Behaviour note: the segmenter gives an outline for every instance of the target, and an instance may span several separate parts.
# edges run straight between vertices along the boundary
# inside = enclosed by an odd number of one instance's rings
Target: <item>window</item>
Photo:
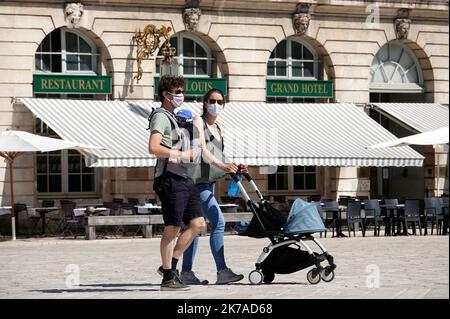
[[[211,63],[213,59],[209,48],[194,36],[188,33],[179,33],[173,36],[170,39],[171,46],[176,48],[176,55],[175,60],[179,65],[178,74],[180,75],[192,77],[211,77]],[[156,73],[160,75],[160,68],[163,57],[161,50],[160,50],[156,58]]]
[[[36,154],[37,191],[42,194],[48,193],[55,194],[91,193],[95,192],[95,181],[96,177],[94,169],[85,166],[85,162],[83,157],[78,151],[72,150],[57,151],[41,153]],[[44,135],[49,137],[58,138],[57,134],[54,131],[38,118],[36,120],[36,134]]]
[[[273,174],[268,175],[268,189],[271,190],[288,191],[311,190],[317,190],[317,168],[314,166],[279,166],[277,172]]]
[[[369,77],[370,81],[370,92],[404,92],[421,93],[423,90],[423,81],[421,69],[418,60],[408,48],[398,43],[387,43],[378,52],[374,58],[372,64]]]
[[[36,154],[37,191],[41,195],[47,194],[64,196],[74,194],[94,194],[96,190],[96,170],[85,166],[84,157],[74,149]],[[35,68],[37,73],[42,72],[65,74],[89,74],[96,75],[97,59],[96,48],[87,37],[76,31],[70,31],[63,29],[57,29],[47,36],[39,46],[35,55]],[[88,99],[95,99],[92,94],[39,94],[34,97],[45,98]],[[35,125],[36,134],[56,138],[60,138],[54,131],[38,118],[36,118]]]
[[[287,39],[280,42],[272,52],[269,59],[267,67],[267,72],[268,78],[287,79],[302,79],[317,80],[321,79],[320,69],[321,62],[318,58],[314,50],[308,45],[296,39]]]
[[[272,52],[269,59],[267,67],[267,79],[304,80],[319,80],[323,79],[322,67],[322,63],[313,48],[297,39],[289,39],[281,41]],[[267,97],[266,101],[269,103],[317,103],[324,102],[324,99],[297,97]]]
[[[288,172],[288,167],[286,166],[279,166],[277,172],[268,176],[268,189],[271,190],[287,190],[289,189],[288,184],[289,177]]]
[[[80,33],[73,31],[68,31],[64,29],[58,29],[47,35],[39,46],[35,55],[35,69],[37,73],[42,72],[82,74],[96,74],[96,64],[97,56],[96,49],[89,39]]]
[[[299,190],[309,190],[316,189],[316,167],[314,166],[294,166],[293,169],[293,175],[294,189]]]

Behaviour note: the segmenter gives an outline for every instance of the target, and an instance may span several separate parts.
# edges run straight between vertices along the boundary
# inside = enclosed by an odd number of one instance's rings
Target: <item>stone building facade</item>
[[[136,81],[136,46],[133,40],[134,34],[149,24],[170,26],[174,31],[173,41],[181,53],[193,47],[193,55],[179,56],[185,75],[226,79],[227,100],[243,102],[271,102],[267,89],[267,79],[302,77],[311,80],[332,81],[333,96],[319,101],[355,103],[363,108],[373,102],[421,102],[448,105],[448,0],[421,1],[417,0],[366,1],[296,0],[195,1],[173,0],[168,1],[120,0],[86,0],[68,7],[66,0],[1,1],[0,6],[0,130],[18,129],[33,132],[39,131],[37,121],[27,107],[20,102],[20,98],[46,96],[36,92],[33,84],[35,75],[47,72],[58,63],[53,73],[86,74],[111,77],[112,87],[111,93],[81,96],[77,98],[119,100],[155,100],[155,76],[159,75],[157,54],[142,62],[143,77]],[[50,174],[44,175],[45,182],[39,180],[38,158],[35,154],[21,156],[15,163],[16,202],[35,204],[39,199],[67,197],[106,200],[116,197],[138,197],[141,201],[150,196],[154,168],[101,168],[85,179],[88,192],[70,191],[70,169],[63,167],[70,164],[71,153],[61,155],[69,161],[57,171],[62,181],[55,193],[49,192]],[[270,186],[269,178],[252,169],[255,179],[265,194],[293,197],[317,195],[334,198],[340,195],[370,195],[378,192],[373,183],[381,172],[369,168],[347,167],[313,167],[316,180],[314,188],[298,190],[291,186],[295,170],[287,168],[288,187],[282,190]],[[424,181],[430,196],[448,192],[448,147],[430,147],[422,152],[426,155]],[[390,62],[391,54],[402,51],[416,69],[411,77],[392,84],[398,90],[385,91],[386,86],[396,75],[380,84],[376,79],[376,60],[378,52],[384,52],[378,62]],[[0,165],[0,204],[9,204],[8,175],[3,161]],[[59,45],[60,59],[46,60],[46,39],[53,39],[52,46]],[[295,97],[283,97],[277,101],[296,102],[306,101]],[[228,185],[226,181],[218,187],[218,194],[224,195]],[[184,11],[193,8],[189,14],[195,14],[191,21]],[[71,56],[69,46],[78,45]],[[303,50],[301,57],[294,47]],[[301,65],[296,67],[296,58]]]

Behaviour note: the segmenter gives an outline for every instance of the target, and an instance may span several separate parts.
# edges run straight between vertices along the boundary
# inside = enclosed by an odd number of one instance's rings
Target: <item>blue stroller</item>
[[[334,278],[334,271],[336,267],[331,256],[317,239],[312,236],[313,233],[325,231],[324,225],[315,205],[298,199],[294,203],[288,216],[277,210],[264,198],[249,174],[243,174],[257,194],[260,200],[259,205],[255,204],[250,198],[236,174],[230,174],[240,189],[243,197],[253,213],[253,217],[250,222],[241,222],[236,225],[235,229],[239,235],[257,238],[269,238],[271,243],[264,248],[255,265],[256,269],[250,272],[249,279],[251,284],[271,283],[274,279],[276,274],[289,274],[315,265],[307,274],[307,280],[312,284],[317,284],[322,280],[330,283]],[[308,245],[306,241],[312,241],[321,249],[321,253],[314,252]],[[325,261],[329,263],[324,267],[320,264]]]

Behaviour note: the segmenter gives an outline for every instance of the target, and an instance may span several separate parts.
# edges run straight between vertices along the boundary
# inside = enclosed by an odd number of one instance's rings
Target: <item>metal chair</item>
[[[76,217],[74,214],[74,210],[76,207],[76,203],[74,202],[66,202],[63,204],[61,204],[61,210],[63,213],[64,218],[63,225],[63,230],[61,234],[62,235],[64,239],[66,237],[66,233],[70,233],[74,238],[78,237],[76,231],[80,228],[78,227],[83,225],[83,221],[82,217]]]
[[[362,232],[363,237],[365,237],[365,226],[363,222],[363,220],[361,216],[361,202],[357,201],[349,201],[348,204],[346,212],[346,216],[348,229],[349,237],[351,236],[351,225],[353,225],[353,232],[355,237],[356,237],[356,233],[355,228],[356,228],[355,223],[357,223],[361,224]]]
[[[37,213],[35,209],[29,208],[27,210],[28,223],[29,222],[28,228],[29,230],[28,235],[36,235],[39,234],[34,231],[37,229],[37,228],[41,219],[40,215]]]
[[[130,204],[132,204],[134,208],[134,212],[136,215],[137,211],[137,207],[134,207],[135,206],[139,205],[139,201],[138,198],[127,198],[127,202]]]
[[[63,225],[64,219],[61,213],[61,211],[58,211],[56,215],[55,214],[51,214],[47,219],[47,223],[46,223],[49,228],[52,224],[56,226],[55,227],[54,232],[57,233],[61,232],[63,228]],[[55,207],[55,200],[43,200],[41,206],[42,207]],[[61,202],[69,202],[71,201],[65,200],[61,200]]]
[[[422,234],[422,230],[420,214],[420,201],[416,199],[407,199],[405,201],[404,220],[406,228],[406,232],[408,229],[408,224],[412,222],[413,234],[416,235],[416,223],[417,223],[419,227],[419,232],[421,236]]]

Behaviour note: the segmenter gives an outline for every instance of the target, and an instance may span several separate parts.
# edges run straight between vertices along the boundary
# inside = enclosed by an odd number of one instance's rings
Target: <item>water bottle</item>
[[[231,179],[231,180],[228,191],[228,196],[231,197],[238,197],[240,192],[240,188],[239,187],[233,179]],[[236,174],[240,182],[241,180],[242,182],[242,175],[240,174]]]

